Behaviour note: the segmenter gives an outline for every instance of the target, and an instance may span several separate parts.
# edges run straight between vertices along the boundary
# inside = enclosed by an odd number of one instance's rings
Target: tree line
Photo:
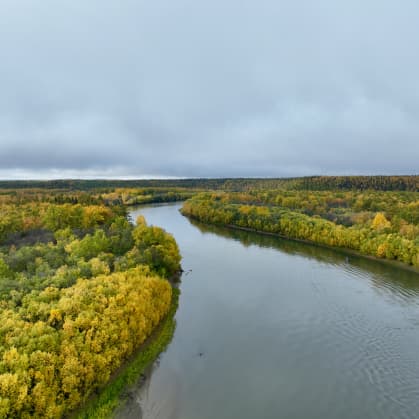
[[[419,268],[419,227],[418,222],[419,194],[407,194],[403,200],[389,192],[380,199],[381,193],[376,193],[377,200],[372,199],[371,195],[334,193],[272,191],[271,194],[260,195],[237,193],[206,193],[198,195],[185,202],[182,209],[183,214],[209,224],[225,225],[251,229],[258,231],[277,234],[289,238],[303,240],[330,246],[350,249],[367,255],[399,261]],[[352,216],[349,225],[332,221],[326,216],[331,212],[323,213],[325,202],[328,202],[329,208],[337,210],[343,209]],[[389,208],[388,212],[383,208]]]
[[[326,190],[364,190],[419,191],[419,175],[407,175],[405,176],[316,176],[285,178],[213,178],[179,179],[150,179],[128,180],[74,180],[24,181],[0,181],[0,189],[11,190],[34,188],[44,189],[89,191],[97,189],[106,189],[110,192],[114,188],[187,188],[209,190],[244,191],[252,189],[277,189]]]

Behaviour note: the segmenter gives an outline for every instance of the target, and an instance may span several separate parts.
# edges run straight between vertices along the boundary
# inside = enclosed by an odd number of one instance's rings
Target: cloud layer
[[[419,172],[419,47],[419,5],[416,1],[358,0],[339,2],[332,0],[218,0],[206,1],[186,0],[60,1],[2,0],[0,11],[0,177],[48,177],[235,176],[279,176],[321,174],[406,174]]]

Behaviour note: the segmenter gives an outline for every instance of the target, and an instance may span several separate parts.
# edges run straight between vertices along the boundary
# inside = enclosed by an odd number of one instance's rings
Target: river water
[[[150,224],[161,226],[174,235],[180,247],[184,272],[182,279],[180,305],[176,316],[177,326],[172,343],[148,374],[145,383],[134,388],[129,402],[117,412],[117,418],[170,419],[334,419],[358,418],[363,419],[419,418],[419,274],[381,263],[313,246],[256,234],[206,226],[189,220],[179,213],[180,204],[137,208],[131,214],[133,218],[142,213]]]

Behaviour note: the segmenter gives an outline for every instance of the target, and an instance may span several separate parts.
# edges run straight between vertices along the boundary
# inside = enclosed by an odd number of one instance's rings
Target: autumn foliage
[[[0,363],[0,418],[56,418],[75,408],[89,397],[95,389],[104,385],[110,376],[149,335],[170,308],[171,286],[167,281],[150,274],[146,268],[136,268],[125,272],[79,280],[74,286],[62,290],[52,287],[47,288],[37,295],[29,295],[18,309],[0,311],[0,329],[2,356]]]
[[[185,202],[181,213],[206,223],[232,226],[277,234],[289,238],[303,240],[329,246],[349,249],[368,255],[399,261],[419,268],[419,194],[415,192],[355,192],[291,191],[275,190],[273,191],[252,191],[245,193],[206,193],[198,195]]]
[[[180,253],[174,238],[159,227],[149,226],[143,218],[137,226],[129,222],[120,208],[114,205],[105,205],[84,197],[85,203],[32,202],[27,195],[22,203],[11,202],[0,204],[0,317],[0,418],[59,418],[77,408],[106,383],[110,377],[148,337],[169,311],[172,298],[172,288],[168,280],[180,270]]]

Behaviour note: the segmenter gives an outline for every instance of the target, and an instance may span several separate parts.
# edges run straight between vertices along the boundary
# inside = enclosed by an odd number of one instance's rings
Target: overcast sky
[[[419,174],[419,2],[415,0],[125,0],[0,0],[0,178],[125,177],[289,176],[317,174]]]

